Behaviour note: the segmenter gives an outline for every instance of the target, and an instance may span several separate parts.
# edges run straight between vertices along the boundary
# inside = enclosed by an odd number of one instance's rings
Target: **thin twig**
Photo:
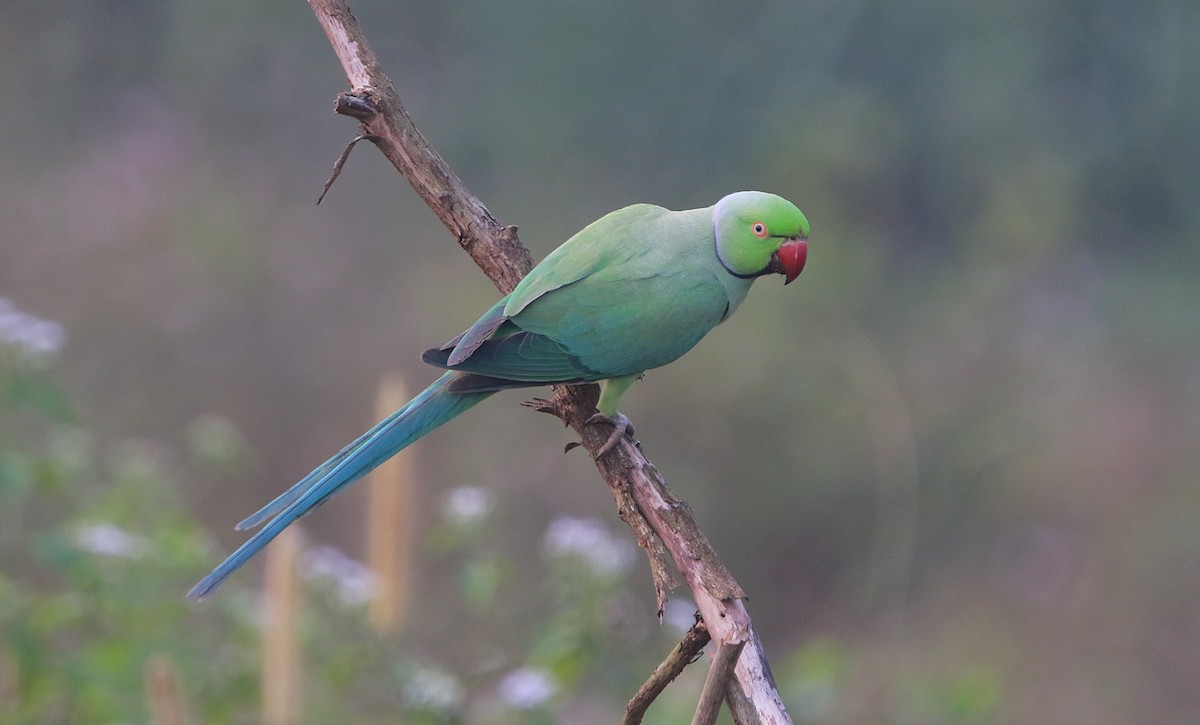
[[[680,643],[676,645],[668,656],[653,672],[626,706],[626,714],[622,725],[638,725],[642,720],[648,708],[670,682],[677,678],[684,668],[695,661],[711,638],[702,620],[698,620],[684,636]]]
[[[363,140],[371,140],[371,137],[365,134],[360,134],[349,142],[334,164],[332,172],[330,176],[325,183],[321,193],[316,203],[319,206],[334,183],[339,176],[352,150],[357,143]]]
[[[737,686],[760,722],[772,725],[792,723],[780,699],[761,646],[742,601],[745,595],[708,544],[685,503],[673,496],[657,471],[636,445],[623,438],[611,454],[596,459],[608,431],[584,423],[595,412],[596,386],[554,386],[554,404],[558,417],[576,431],[608,484],[622,517],[633,529],[650,558],[661,609],[667,591],[674,586],[665,562],[667,552],[690,588],[713,641],[719,646],[744,644],[746,650],[734,670]],[[473,195],[416,128],[344,0],[308,0],[343,67],[352,88],[346,95],[349,115],[359,120],[363,131],[403,175],[481,269],[502,292],[509,292],[533,266],[532,257],[516,236],[516,227],[501,225]]]
[[[691,725],[713,725],[718,717],[722,702],[725,698],[726,685],[732,678],[734,667],[746,643],[746,641],[720,645],[712,659],[693,720]]]

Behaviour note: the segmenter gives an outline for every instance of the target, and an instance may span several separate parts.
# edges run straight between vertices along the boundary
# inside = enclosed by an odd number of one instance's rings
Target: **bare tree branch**
[[[745,640],[739,642],[720,645],[712,656],[712,660],[693,720],[692,725],[714,725],[719,714],[722,702],[725,698],[726,685],[730,680],[736,662],[746,644]]]
[[[702,620],[698,619],[691,629],[687,632],[679,644],[674,647],[666,659],[659,665],[626,706],[626,714],[622,725],[637,725],[641,723],[647,709],[662,691],[682,672],[685,667],[695,661],[711,638]]]
[[[638,445],[623,438],[613,452],[595,462],[616,500],[621,517],[629,524],[651,560],[661,610],[667,591],[675,586],[665,562],[667,552],[689,587],[716,647],[746,648],[737,661],[729,699],[738,724],[756,722],[778,725],[792,722],[782,704],[760,644],[743,603],[744,592],[717,557],[694,520],[687,504],[673,495],[653,465],[644,457]],[[533,266],[532,256],[518,239],[515,227],[500,225],[423,137],[404,108],[344,0],[308,0],[345,71],[352,90],[339,96],[337,111],[360,120],[363,132],[399,170],[482,270],[502,292],[509,292]],[[579,434],[583,446],[595,459],[607,436],[607,430],[584,423],[595,412],[596,386],[554,386],[554,399],[534,406],[557,416]]]

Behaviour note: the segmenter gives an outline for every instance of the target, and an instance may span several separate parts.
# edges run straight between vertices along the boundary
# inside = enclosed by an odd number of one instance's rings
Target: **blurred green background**
[[[1200,5],[1190,1],[814,2],[357,2],[354,8],[419,126],[501,222],[515,224],[538,258],[601,213],[639,200],[688,209],[748,187],[792,198],[812,219],[811,258],[797,285],[762,281],[736,317],[676,365],[652,373],[624,399],[648,455],[685,499],[742,585],[792,716],[811,723],[1192,723],[1200,709],[1200,87]],[[466,327],[497,294],[397,174],[370,147],[359,147],[323,205],[313,203],[354,125],[329,109],[345,78],[304,2],[10,2],[0,32],[0,524],[0,722],[148,722],[147,672],[172,671],[193,722],[258,722],[259,562],[248,567],[207,603],[184,602],[183,592],[240,541],[232,526],[370,425],[379,377],[396,370],[416,389],[436,377],[418,354]],[[305,521],[311,578],[303,618],[304,722],[608,723],[690,620],[686,591],[660,628],[646,568],[587,457],[560,453],[570,434],[503,394],[416,447],[421,553],[410,624],[398,637],[376,637],[364,623],[360,580],[365,492],[353,489]],[[650,712],[650,722],[688,722],[703,672],[689,672]]]

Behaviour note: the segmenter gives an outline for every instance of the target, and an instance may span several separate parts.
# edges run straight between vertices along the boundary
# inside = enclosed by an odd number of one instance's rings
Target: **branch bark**
[[[725,693],[737,724],[783,725],[792,722],[781,701],[764,654],[742,601],[746,596],[717,556],[697,525],[686,502],[676,498],[637,444],[623,438],[613,452],[602,458],[595,457],[607,438],[607,429],[584,423],[595,410],[596,386],[555,386],[553,401],[534,401],[533,407],[554,414],[579,435],[615,498],[620,516],[630,526],[650,559],[661,613],[667,592],[677,585],[666,562],[669,555],[691,591],[707,629],[718,651],[741,653]],[[363,135],[379,148],[457,239],[459,244],[502,292],[508,293],[533,266],[532,256],[520,242],[514,226],[501,225],[463,183],[417,129],[344,0],[308,0],[346,74],[352,90],[339,96],[336,111],[360,120]]]

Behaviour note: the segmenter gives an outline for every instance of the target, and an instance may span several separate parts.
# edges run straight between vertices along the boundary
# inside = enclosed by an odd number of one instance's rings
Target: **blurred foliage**
[[[772,190],[796,201],[814,223],[809,266],[795,286],[761,283],[736,317],[674,366],[651,374],[624,401],[651,458],[693,507],[716,548],[741,581],[792,712],[803,722],[1191,722],[1200,706],[1200,285],[1200,44],[1200,6],[1187,0],[1007,2],[486,3],[358,3],[354,7],[419,125],[502,222],[515,224],[538,257],[598,215],[634,200],[693,208],[740,187]],[[360,148],[321,208],[311,203],[353,127],[327,110],[344,80],[307,8],[292,3],[12,3],[0,28],[0,80],[12,101],[0,113],[0,353],[0,564],[0,701],[16,721],[53,722],[74,713],[142,719],[142,669],[150,656],[170,657],[196,713],[217,721],[254,718],[255,566],[202,606],[186,606],[178,595],[238,540],[229,527],[365,428],[380,374],[398,368],[414,387],[434,378],[417,353],[465,328],[496,295],[403,182],[369,148]],[[656,628],[645,565],[600,576],[547,551],[554,522],[598,519],[617,531],[610,497],[583,456],[559,454],[566,437],[547,417],[522,413],[503,395],[432,436],[418,450],[426,548],[412,630],[398,647],[370,639],[355,608],[320,594],[305,616],[312,718],[386,719],[398,707],[428,710],[428,722],[607,722],[678,633]],[[306,521],[314,538],[357,551],[362,494],[351,491]],[[435,512],[445,490],[486,490],[488,518],[472,531]],[[138,558],[81,552],[78,532],[112,539],[108,526],[140,543]],[[698,684],[684,678],[651,713],[661,722],[687,721]],[[196,518],[221,537],[210,545]]]
[[[259,596],[242,584],[230,582],[214,600],[200,604],[182,598],[191,578],[217,556],[211,541],[189,517],[179,493],[220,473],[243,474],[248,453],[232,425],[209,416],[194,422],[183,454],[141,439],[104,449],[78,425],[49,373],[5,353],[0,379],[10,393],[0,408],[0,498],[5,546],[0,581],[0,722],[25,723],[141,721],[149,711],[149,676],[165,662],[183,689],[183,712],[206,722],[251,722],[256,720],[261,616]],[[448,598],[455,631],[420,632],[411,640],[460,641],[431,647],[424,656],[404,638],[381,636],[367,625],[361,587],[362,565],[327,547],[308,547],[300,569],[308,582],[301,632],[305,658],[303,722],[393,722],[400,714],[413,723],[476,723],[556,722],[572,693],[602,680],[608,692],[632,691],[651,666],[653,653],[632,650],[651,641],[668,648],[675,630],[655,633],[647,623],[653,619],[626,589],[635,546],[592,519],[559,519],[547,534],[545,579],[538,587],[546,603],[517,637],[503,625],[501,592],[513,586],[511,570],[497,558],[495,513],[489,503],[462,503],[482,491],[462,489],[450,492],[441,522],[430,531],[430,560],[456,575],[457,590]],[[19,419],[38,444],[16,446],[9,423]]]
[[[210,693],[203,711],[212,719],[229,720],[237,705],[228,695],[244,699],[254,697],[256,662],[254,624],[229,604],[199,612],[178,595],[190,573],[210,559],[213,549],[202,529],[191,519],[178,493],[183,478],[203,482],[208,470],[197,455],[180,461],[154,444],[138,441],[101,449],[93,435],[80,426],[48,372],[32,368],[11,346],[0,353],[0,381],[11,393],[0,403],[0,508],[3,512],[3,556],[0,560],[0,635],[0,719],[13,723],[108,722],[144,719],[147,705],[141,695],[146,666],[155,655],[176,663],[191,690]]]

